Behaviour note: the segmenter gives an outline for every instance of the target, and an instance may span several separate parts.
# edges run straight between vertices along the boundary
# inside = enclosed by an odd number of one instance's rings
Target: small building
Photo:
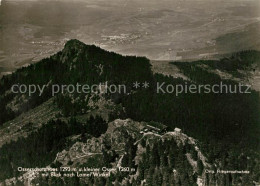
[[[160,123],[156,122],[150,122],[144,127],[143,131],[146,132],[153,132],[159,134],[163,134],[167,132],[168,127]]]
[[[176,129],[175,127],[174,132],[179,133],[181,133],[181,129],[177,128]]]

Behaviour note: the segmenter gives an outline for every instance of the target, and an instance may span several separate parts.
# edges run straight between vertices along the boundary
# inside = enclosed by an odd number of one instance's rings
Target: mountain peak
[[[67,41],[65,45],[64,49],[69,49],[77,47],[78,47],[82,46],[81,47],[85,46],[83,47],[88,46],[86,44],[76,39],[72,39],[68,41]]]
[[[76,39],[72,39],[68,41],[67,41],[62,51],[61,51],[53,56],[53,58],[58,60],[62,62],[62,63],[73,62],[77,61],[79,56],[82,56],[83,58],[87,57],[87,52],[86,54],[87,48],[90,46]]]

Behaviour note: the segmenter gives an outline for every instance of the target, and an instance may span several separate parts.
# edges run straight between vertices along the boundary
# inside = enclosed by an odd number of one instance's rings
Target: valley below
[[[53,54],[62,49],[65,43],[70,39],[77,39],[82,41],[87,44],[94,44],[107,50],[116,52],[125,55],[130,55],[145,56],[152,60],[172,60],[217,59],[226,54],[243,50],[260,50],[259,25],[259,1],[238,1],[234,3],[230,1],[212,2],[211,0],[203,1],[172,1],[166,0],[159,2],[155,0],[127,1],[112,0],[108,2],[104,1],[89,1],[85,2],[79,1],[72,2],[62,1],[13,1],[5,0],[0,7],[0,71],[2,75],[7,74],[22,66],[27,66]]]

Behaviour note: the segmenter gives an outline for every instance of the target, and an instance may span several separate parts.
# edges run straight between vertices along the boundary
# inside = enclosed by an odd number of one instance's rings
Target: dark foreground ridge
[[[19,69],[11,75],[5,76],[0,80],[0,112],[0,181],[21,176],[23,174],[17,171],[17,167],[58,167],[62,165],[72,167],[102,167],[113,168],[119,166],[128,167],[133,171],[125,173],[115,172],[108,178],[82,178],[64,179],[47,177],[43,178],[39,177],[35,180],[42,185],[49,183],[57,185],[72,184],[109,185],[113,184],[126,185],[138,185],[142,184],[153,185],[195,185],[202,182],[206,185],[251,185],[259,181],[259,145],[260,101],[258,92],[251,90],[251,94],[220,94],[208,93],[194,94],[188,93],[177,96],[171,94],[157,93],[155,84],[164,82],[176,85],[203,84],[213,85],[222,81],[233,86],[239,83],[231,78],[224,79],[213,70],[219,70],[231,74],[235,77],[242,78],[246,74],[241,72],[257,71],[259,67],[259,52],[249,51],[233,54],[231,58],[227,58],[217,61],[200,61],[185,63],[174,63],[187,78],[187,80],[165,76],[161,74],[153,74],[149,60],[145,57],[123,56],[112,52],[108,52],[93,45],[87,45],[77,40],[70,40],[60,52],[35,64]],[[127,86],[127,95],[119,92],[95,95],[91,93],[83,94],[63,92],[52,97],[51,90],[51,85],[86,84],[91,85],[106,82],[117,85],[123,84]],[[38,85],[48,85],[42,95],[37,92],[31,96],[27,94],[13,94],[10,90],[13,84]],[[207,168],[214,171],[221,170],[248,170],[251,174],[206,174]],[[149,88],[134,88],[133,82],[149,82]],[[83,147],[82,152],[73,153],[73,149],[78,146]]]

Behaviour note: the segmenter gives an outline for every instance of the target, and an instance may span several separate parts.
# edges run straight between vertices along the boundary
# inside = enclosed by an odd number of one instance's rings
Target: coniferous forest
[[[144,184],[144,179],[146,185],[196,185],[198,176],[202,176],[206,185],[218,184],[229,185],[252,185],[251,183],[260,181],[259,155],[260,117],[260,101],[259,92],[251,89],[250,94],[232,93],[183,93],[179,95],[157,92],[157,83],[161,83],[177,85],[200,85],[204,84],[213,85],[221,82],[234,87],[240,83],[232,79],[223,79],[217,74],[200,66],[206,65],[215,70],[221,70],[240,78],[245,77],[239,70],[256,70],[259,66],[260,51],[245,51],[234,54],[230,57],[217,60],[186,62],[173,62],[189,80],[152,73],[150,61],[144,57],[124,56],[103,50],[95,46],[88,46],[76,40],[70,40],[65,46],[63,50],[52,56],[39,62],[20,69],[10,75],[3,77],[0,81],[0,129],[6,128],[9,122],[25,113],[33,110],[50,99],[60,112],[57,116],[46,123],[40,128],[30,131],[27,136],[22,136],[1,146],[0,151],[0,181],[10,178],[21,176],[16,167],[34,167],[59,166],[55,160],[57,154],[65,149],[69,151],[70,147],[75,143],[70,136],[77,136],[77,142],[85,143],[89,140],[102,138],[103,147],[100,157],[92,157],[79,166],[97,164],[101,166],[110,166],[119,159],[121,154],[110,143],[106,142],[109,123],[117,119],[123,120],[130,118],[137,122],[158,122],[166,126],[168,131],[172,131],[176,128],[180,128],[185,134],[199,141],[199,148],[206,158],[208,162],[203,162],[193,144],[185,141],[181,145],[173,140],[152,140],[141,138],[137,145],[136,141],[141,132],[132,132],[137,136],[133,136],[122,127],[114,131],[123,133],[124,155],[121,160],[123,166],[138,169],[138,175],[133,179],[123,179],[129,177],[129,173],[117,173],[108,179],[88,178],[85,182],[78,178],[66,180],[39,178],[38,182],[44,185],[48,184],[57,185],[83,185],[87,183],[91,185],[137,185]],[[91,94],[83,94],[63,92],[52,97],[51,86],[57,84],[86,84],[93,85],[101,82],[118,85],[124,84],[127,88],[127,94],[117,92],[104,95],[104,100],[109,100],[120,109],[116,111],[111,109],[107,120],[100,115],[90,115],[96,109],[90,106],[90,102],[98,102],[100,97],[96,97]],[[240,175],[229,175],[214,177],[204,174],[206,164],[216,165],[223,170],[248,170],[252,173],[248,176]],[[38,91],[31,96],[27,94],[14,94],[9,91],[13,84],[23,84],[28,85],[35,84],[48,86],[40,97]],[[137,88],[132,86],[136,82],[149,82],[149,88]],[[193,170],[192,161],[188,161],[189,153],[196,164],[196,171]],[[78,118],[88,115],[84,122]],[[15,104],[15,110],[11,105]],[[142,153],[139,149],[145,149]],[[68,164],[74,165],[74,161]],[[177,173],[172,173],[175,169]]]

